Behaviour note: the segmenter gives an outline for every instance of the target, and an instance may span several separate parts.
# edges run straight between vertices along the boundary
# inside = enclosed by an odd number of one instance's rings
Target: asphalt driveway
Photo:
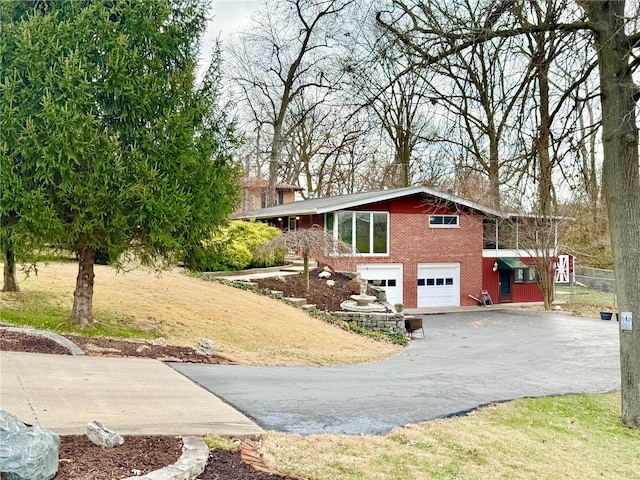
[[[547,313],[487,309],[478,311],[423,316],[427,338],[415,340],[399,354],[388,361],[374,364],[326,367],[250,367],[175,363],[171,366],[256,421],[263,429],[300,434],[333,433],[353,434],[386,432],[394,427],[459,414],[489,403],[520,398],[572,393],[595,393],[620,389],[618,325],[616,321],[605,321]]]

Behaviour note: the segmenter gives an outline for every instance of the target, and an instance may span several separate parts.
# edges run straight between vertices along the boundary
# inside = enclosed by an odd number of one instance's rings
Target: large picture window
[[[388,254],[388,212],[363,212],[341,211],[342,212],[327,213],[325,224],[327,229],[333,233],[334,238],[339,239],[352,246],[352,254],[357,255],[384,255]]]

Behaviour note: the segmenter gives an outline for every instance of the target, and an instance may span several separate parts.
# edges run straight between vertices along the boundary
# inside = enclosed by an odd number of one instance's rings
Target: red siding
[[[493,266],[496,261],[496,258],[483,258],[482,275],[483,275],[482,288],[488,292],[494,304],[495,303],[499,303],[499,275],[497,271],[493,272]]]
[[[511,294],[513,303],[528,302],[536,302],[543,301],[543,294],[537,283],[513,283],[513,275],[511,278]],[[483,264],[482,268],[483,274],[483,289],[488,291],[494,303],[499,303],[499,275],[498,271],[493,272],[493,266],[497,259],[495,258],[483,258]],[[519,258],[524,263],[531,264],[531,258]]]

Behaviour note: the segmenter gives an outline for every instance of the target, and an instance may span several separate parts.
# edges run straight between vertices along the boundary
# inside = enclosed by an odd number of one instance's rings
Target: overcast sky
[[[233,32],[237,30],[241,27],[248,21],[251,14],[256,11],[261,3],[259,0],[212,0],[209,15],[212,19],[209,24],[202,40],[202,44],[200,56],[201,67],[208,63],[212,49],[218,36],[223,41]]]

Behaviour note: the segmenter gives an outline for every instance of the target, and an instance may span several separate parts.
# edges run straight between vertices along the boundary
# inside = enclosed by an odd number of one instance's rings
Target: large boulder
[[[37,426],[30,427],[26,425],[13,415],[4,410],[0,410],[0,474],[3,480],[50,480],[56,476],[58,467],[60,439],[55,433]]]

